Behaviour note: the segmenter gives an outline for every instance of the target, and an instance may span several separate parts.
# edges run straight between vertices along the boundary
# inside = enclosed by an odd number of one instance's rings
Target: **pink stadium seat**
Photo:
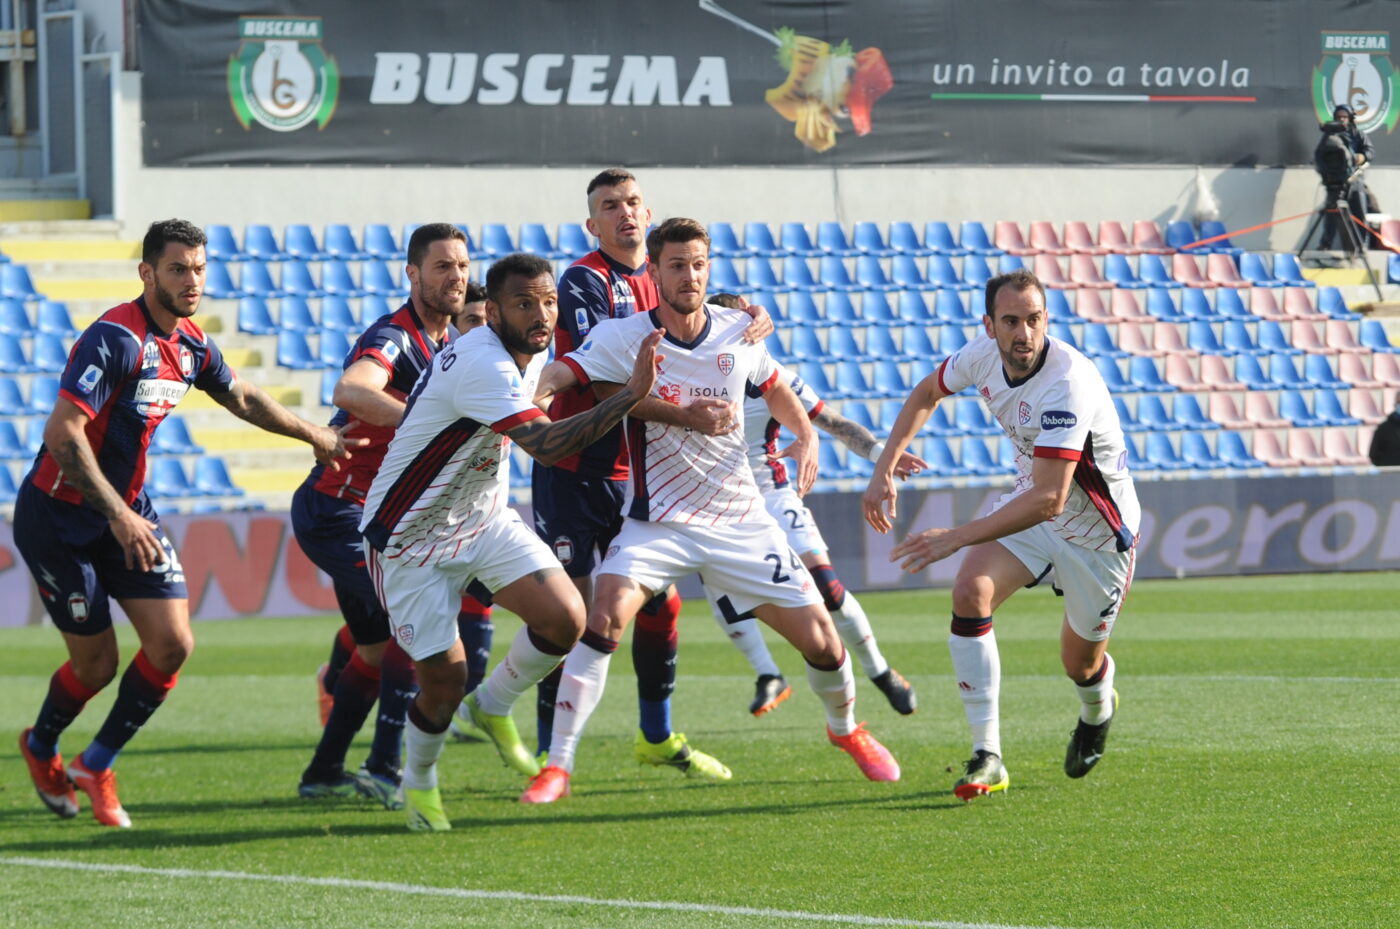
[[[1239,390],[1245,389],[1243,384],[1234,376],[1224,357],[1217,355],[1202,355],[1200,359],[1200,380],[1212,389]]]
[[[1313,354],[1335,354],[1340,350],[1325,343],[1314,324],[1310,321],[1298,319],[1291,322],[1290,342],[1294,347]]]
[[[1166,244],[1156,223],[1149,220],[1138,220],[1133,223],[1133,243],[1139,253],[1164,255],[1172,254],[1175,250]]]
[[[1239,271],[1232,257],[1228,255],[1213,253],[1207,256],[1207,268],[1206,275],[1207,279],[1220,286],[1235,288],[1245,288],[1250,286],[1249,282],[1240,276]]]
[[[1349,391],[1349,400],[1348,411],[1351,416],[1361,419],[1364,423],[1373,425],[1385,419],[1388,414],[1377,401],[1375,390],[1367,389],[1358,389],[1354,384],[1353,389]]]
[[[1372,376],[1386,387],[1393,387],[1400,386],[1400,360],[1395,354],[1381,353],[1372,354]],[[1343,359],[1358,356],[1348,355],[1342,355]]]
[[[1113,253],[1128,255],[1142,254],[1142,249],[1137,248],[1128,238],[1121,224],[1116,221],[1101,221],[1098,228],[1098,235],[1097,239],[1100,247],[1106,248]]]
[[[1105,305],[1098,290],[1080,290],[1077,295],[1075,309],[1076,315],[1088,321],[1105,323],[1114,321],[1117,319]]]
[[[1293,467],[1298,463],[1289,455],[1276,433],[1265,430],[1255,431],[1251,451],[1254,457],[1262,461],[1270,467]]]
[[[1265,288],[1252,288],[1249,293],[1249,302],[1250,312],[1262,319],[1278,321],[1284,321],[1292,318],[1284,309],[1279,306],[1274,290]]]
[[[1153,346],[1147,323],[1136,321],[1119,321],[1117,331],[1117,343],[1121,349],[1133,355],[1138,355],[1150,357],[1164,357],[1166,352]]]
[[[1009,254],[1023,256],[1035,254],[1038,250],[1026,244],[1018,224],[1010,221],[996,221],[994,229],[994,245]]]
[[[1043,221],[1031,222],[1030,229],[1030,246],[1034,251],[1057,255],[1069,255],[1080,251],[1061,243],[1052,223]]]
[[[1153,349],[1160,354],[1187,357],[1195,357],[1200,353],[1187,345],[1180,326],[1174,323],[1158,322],[1153,326]]]
[[[1357,445],[1358,449],[1364,448],[1368,450],[1368,457],[1371,443],[1375,430],[1375,426],[1363,425],[1357,429]]]
[[[1380,228],[1381,235],[1385,239],[1393,246],[1400,247],[1400,220],[1394,219],[1389,219],[1382,222]]]
[[[1226,429],[1245,429],[1252,428],[1252,424],[1242,414],[1233,394],[1223,391],[1211,392],[1209,403],[1209,417]]]
[[[1079,284],[1066,278],[1058,260],[1053,256],[1042,254],[1035,255],[1034,271],[1036,275],[1045,286],[1060,289],[1071,289],[1078,288]]]
[[[1360,454],[1353,437],[1356,432],[1355,427],[1335,427],[1323,429],[1323,454],[1342,466],[1363,466],[1371,464],[1368,454]]]
[[[1069,221],[1065,223],[1063,244],[1073,252],[1083,254],[1102,255],[1111,253],[1112,249],[1095,243],[1087,224],[1079,221]]]
[[[1110,311],[1112,316],[1120,320],[1150,321],[1154,318],[1143,311],[1133,291],[1124,289],[1116,289],[1111,292],[1110,299]],[[1082,293],[1081,298],[1087,295]]]
[[[1307,467],[1326,467],[1335,465],[1339,463],[1320,449],[1310,430],[1304,429],[1292,429],[1288,431],[1287,450],[1289,456],[1295,459],[1297,463]]]
[[[1369,361],[1362,356],[1354,354],[1342,354],[1339,359],[1339,378],[1358,388],[1379,388],[1387,385],[1372,376],[1372,368],[1375,356]]]
[[[1094,261],[1093,256],[1074,254],[1069,258],[1070,272],[1069,279],[1082,288],[1106,289],[1114,287],[1112,282],[1105,280]]]
[[[1283,310],[1289,317],[1313,320],[1325,319],[1326,315],[1316,309],[1309,289],[1298,287],[1284,288],[1283,295]]]
[[[1325,342],[1330,351],[1344,353],[1369,354],[1370,350],[1360,344],[1349,322],[1345,320],[1330,319],[1325,324]]]
[[[1288,419],[1281,417],[1277,412],[1267,392],[1251,391],[1244,396],[1244,418],[1257,428],[1268,429],[1288,427],[1292,423]]]
[[[1199,288],[1212,288],[1218,286],[1216,282],[1204,278],[1194,256],[1182,253],[1177,253],[1172,256],[1172,276],[1178,283],[1188,287]]]
[[[1168,356],[1165,360],[1164,379],[1179,390],[1190,392],[1209,391],[1213,390],[1213,385],[1204,382],[1190,358]],[[1217,356],[1216,361],[1220,360]]]

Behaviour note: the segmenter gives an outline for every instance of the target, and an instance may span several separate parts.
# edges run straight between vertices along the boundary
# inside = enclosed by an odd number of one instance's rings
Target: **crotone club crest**
[[[718,368],[722,375],[728,376],[734,368],[735,362],[735,356],[731,353],[722,353],[717,358],[717,362]]]

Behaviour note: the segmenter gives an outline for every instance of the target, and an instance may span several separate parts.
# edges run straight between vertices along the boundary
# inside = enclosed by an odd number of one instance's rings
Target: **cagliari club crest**
[[[1371,133],[1383,127],[1388,134],[1395,129],[1400,112],[1396,105],[1397,76],[1391,61],[1389,32],[1380,31],[1356,32],[1325,32],[1321,34],[1322,60],[1313,71],[1313,100],[1319,122],[1330,121],[1336,106],[1346,104],[1356,113],[1356,125],[1364,132]]]
[[[273,131],[286,132],[297,130],[314,121],[322,130],[333,116],[338,96],[340,79],[336,62],[322,47],[322,20],[318,17],[239,17],[240,47],[229,59],[227,79],[232,109],[246,131],[254,121]]]

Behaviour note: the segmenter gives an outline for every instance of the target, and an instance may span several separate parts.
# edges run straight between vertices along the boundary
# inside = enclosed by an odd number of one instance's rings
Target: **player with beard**
[[[388,622],[366,569],[359,530],[365,497],[405,408],[406,397],[434,356],[457,334],[451,327],[466,310],[470,263],[465,233],[450,223],[435,223],[418,227],[408,240],[406,271],[410,284],[410,296],[400,308],[377,319],[356,341],[347,356],[332,399],[338,408],[330,423],[369,443],[343,471],[314,467],[292,499],[291,518],[298,542],[310,560],[329,575],[346,625],[336,637],[331,660],[318,676],[321,696],[331,698],[319,743],[297,790],[302,798],[343,797],[358,793],[377,800],[390,809],[400,809],[400,749],[407,706],[416,691],[410,660],[390,639]],[[368,758],[355,775],[344,771],[345,754],[377,701],[375,732]],[[348,632],[354,650],[342,661],[337,658]]]
[[[992,624],[994,610],[1018,590],[1047,579],[1065,599],[1059,646],[1064,669],[1077,688],[1079,719],[1067,749],[1064,770],[1071,779],[1086,776],[1102,756],[1117,703],[1109,638],[1131,581],[1140,508],[1126,462],[1126,448],[1120,422],[1104,380],[1092,363],[1069,344],[1048,335],[1044,287],[1031,272],[1017,271],[992,278],[986,286],[984,333],[941,363],[938,369],[914,388],[894,424],[863,499],[864,517],[875,530],[887,533],[896,514],[895,461],[943,398],[973,386],[1016,447],[1018,471],[1015,487],[989,515],[950,529],[933,529],[908,536],[892,550],[905,571],[917,572],[966,548],[952,591],[952,624],[949,647],[958,686],[973,736],[973,754],[953,788],[964,801],[1006,788],[1010,781],[1001,757],[999,717],[1000,660]]]
[[[192,386],[204,391],[236,416],[265,430],[309,443],[317,460],[334,472],[364,440],[342,438],[341,430],[314,425],[292,414],[253,385],[236,377],[211,339],[191,319],[200,305],[206,273],[205,233],[183,219],[153,222],[145,235],[139,269],[144,294],[104,313],[79,336],[60,379],[60,394],[45,426],[43,445],[17,496],[13,521],[16,544],[35,579],[46,610],[63,637],[70,658],[53,675],[34,726],[21,732],[19,744],[40,799],[54,813],[68,819],[79,811],[74,785],[88,794],[96,820],[104,826],[129,827],[132,821],[119,802],[112,765],[115,757],[165,700],[194,645],[183,568],[145,491],[146,455],[154,431]],[[135,630],[141,646],[123,675],[109,714],[91,743],[64,771],[58,739],[91,699],[116,677],[119,657],[108,598],[116,598]]]
[[[512,441],[547,466],[587,446],[616,425],[654,383],[659,331],[645,340],[627,383],[613,397],[580,415],[553,423],[533,401],[557,318],[557,297],[551,264],[538,256],[514,253],[494,262],[486,277],[488,326],[473,330],[438,353],[409,396],[405,412],[367,496],[361,528],[368,567],[397,642],[412,658],[420,690],[409,706],[402,782],[410,829],[439,832],[450,828],[438,788],[436,766],[454,711],[465,696],[468,668],[455,617],[463,590],[487,605],[496,600],[525,621],[504,659],[471,697],[475,720],[493,740],[507,765],[529,776],[539,767],[521,743],[509,713],[518,697],[556,667],[580,635],[586,617],[583,601],[552,552],[508,505],[508,447]]]

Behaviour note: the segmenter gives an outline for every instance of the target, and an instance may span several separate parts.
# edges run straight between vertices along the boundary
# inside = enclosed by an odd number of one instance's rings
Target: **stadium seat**
[[[1183,313],[1173,297],[1173,291],[1165,288],[1151,287],[1144,291],[1146,312],[1147,316],[1158,322],[1175,323],[1190,321]],[[1125,296],[1131,297],[1131,293]]]
[[[66,366],[69,352],[62,337],[49,333],[36,333],[33,340],[31,363],[33,370],[43,373],[61,373]]]
[[[23,421],[24,448],[28,459],[32,459],[36,457],[44,445],[44,433],[47,421],[47,416],[37,416]]]
[[[29,405],[37,411],[43,413],[53,410],[58,400],[60,388],[60,381],[58,377],[37,376],[30,379],[30,392]]]
[[[1250,390],[1261,390],[1276,389],[1279,385],[1270,383],[1258,356],[1253,354],[1240,354],[1234,358],[1234,377],[1242,384]]]
[[[1001,427],[993,420],[989,418],[981,401],[971,397],[964,397],[959,400],[952,417],[953,425],[957,432],[964,435],[992,435],[1001,433]]]
[[[488,258],[492,260],[514,252],[518,250],[507,226],[502,223],[483,223],[482,230],[481,252]]]
[[[878,360],[907,360],[917,356],[908,354],[896,340],[893,330],[887,327],[875,326],[865,327],[865,348],[868,355],[872,358]]]
[[[1287,438],[1287,454],[1298,464],[1305,467],[1332,467],[1338,463],[1319,448],[1310,430],[1294,428],[1288,431]]]
[[[843,361],[837,361],[834,384],[835,390],[835,396],[853,399],[869,399],[881,396],[869,383],[859,363]]]
[[[67,305],[63,302],[50,300],[41,300],[37,306],[35,320],[35,327],[38,332],[46,333],[70,339],[76,337],[79,333],[70,316]]]
[[[1144,394],[1138,398],[1136,412],[1137,421],[1142,428],[1147,431],[1172,431],[1178,428],[1162,402],[1161,398],[1155,394]]]
[[[862,329],[867,328],[866,323],[857,312],[848,292],[838,291],[832,291],[825,295],[823,312],[828,321],[836,326],[857,327]]]
[[[862,255],[856,258],[856,282],[859,289],[885,291],[901,289],[901,285],[893,282],[886,276],[880,259],[873,255]]]
[[[1115,343],[1112,334],[1103,323],[1085,323],[1084,332],[1083,351],[1090,356],[1104,356],[1114,358],[1128,357],[1129,353],[1121,348]]]
[[[1145,357],[1135,357],[1128,360],[1130,381],[1141,390],[1155,392],[1174,392],[1176,388],[1164,380],[1154,359]]]
[[[787,299],[787,312],[790,322],[794,325],[801,327],[825,328],[834,325],[833,321],[827,319],[817,306],[811,294],[807,292],[794,292]]]
[[[896,221],[891,223],[889,241],[890,247],[896,254],[912,256],[924,256],[932,253],[932,249],[925,246],[912,223],[905,221]]]
[[[1130,296],[1130,292],[1126,290],[1118,290],[1110,291],[1110,303],[1106,304],[1100,291],[1092,289],[1078,290],[1074,300],[1074,312],[1076,317],[1083,320],[1106,323],[1117,322],[1110,305],[1119,293]],[[1057,293],[1063,296],[1065,291],[1047,290],[1047,308],[1053,298],[1049,295]],[[1133,301],[1133,312],[1140,315],[1141,311]]]
[[[828,338],[828,348],[831,361],[870,361],[875,360],[860,343],[855,333],[851,328],[838,326],[832,329]]]
[[[951,355],[966,345],[969,340],[963,326],[946,326],[940,331],[939,342],[941,353],[945,355]]]
[[[1216,454],[1224,464],[1234,468],[1258,468],[1264,466],[1264,462],[1254,457],[1246,447],[1240,433],[1233,431],[1226,431],[1221,433],[1217,441]]]
[[[865,324],[876,326],[903,326],[905,323],[892,308],[887,295],[881,291],[868,291],[861,296],[861,310],[860,315]]]
[[[1133,432],[1144,431],[1144,427],[1138,422],[1135,414],[1128,406],[1124,398],[1116,396],[1112,398],[1115,409],[1118,415],[1120,427],[1125,432]]]
[[[1107,289],[1115,286],[1114,282],[1105,279],[1091,256],[1074,254],[1069,257],[1069,280],[1079,287],[1086,288]]]
[[[324,298],[321,302],[320,322],[322,328],[342,331],[357,337],[362,327],[346,296],[332,295]]]
[[[773,269],[769,259],[756,256],[748,258],[746,265],[746,272],[741,282],[737,277],[737,260],[722,256],[716,256],[711,263],[711,272],[712,290],[732,290],[736,292],[758,290],[780,293],[792,291],[792,285],[779,279]],[[723,289],[714,283],[715,267],[717,263],[722,266],[721,280],[731,286]]]
[[[1196,432],[1184,433],[1181,440],[1181,461],[1189,467],[1199,470],[1213,470],[1226,466],[1216,455],[1210,447],[1208,440],[1203,434]]]
[[[1303,378],[1308,386],[1316,388],[1337,389],[1346,389],[1351,386],[1337,377],[1331,363],[1327,357],[1322,355],[1308,355],[1303,358]],[[1271,363],[1276,364],[1284,359],[1276,355]]]
[[[317,240],[314,232],[308,224],[289,224],[284,228],[283,249],[288,258],[299,261],[315,261],[320,260],[326,255]]]
[[[856,222],[853,230],[852,244],[857,253],[879,257],[888,257],[894,255],[896,250],[887,245],[877,224],[869,221]]]
[[[1271,354],[1295,356],[1304,354],[1304,345],[1298,334],[1305,330],[1313,333],[1312,338],[1317,341],[1316,333],[1304,322],[1293,324],[1293,339],[1286,335],[1278,321],[1264,320],[1258,324],[1258,344],[1260,349]]]
[[[1395,356],[1376,354],[1368,357],[1342,353],[1339,357],[1339,376],[1354,387],[1365,388],[1375,388],[1400,386],[1400,371],[1395,371],[1397,377],[1388,380],[1382,370],[1385,362],[1389,362],[1392,370],[1397,368]]]
[[[817,231],[816,249],[819,254],[846,257],[854,256],[862,252],[855,247],[847,237],[842,224],[832,221],[823,221],[818,224]],[[875,231],[878,238],[878,227]],[[873,228],[873,224],[868,224]]]
[[[1118,343],[1126,351],[1128,356],[1162,357],[1166,352],[1154,343],[1156,336],[1156,329],[1162,324],[1155,324],[1150,328],[1140,322],[1124,320],[1118,324]],[[1195,353],[1190,353],[1190,357],[1195,357]]]
[[[351,347],[350,339],[344,331],[323,328],[319,330],[319,349],[318,356],[322,367],[339,370],[343,368]]]
[[[940,477],[960,477],[970,474],[953,452],[945,437],[937,435],[928,435],[923,440],[918,455],[930,464],[930,474]]]
[[[1162,288],[1176,288],[1182,286],[1178,281],[1159,255],[1141,255],[1138,259],[1137,273],[1139,278],[1146,286]]]
[[[1066,221],[1064,228],[1063,245],[1075,253],[1095,255],[1106,255],[1111,253],[1111,249],[1096,243],[1086,223],[1081,221]]]
[[[1253,428],[1253,424],[1244,414],[1232,393],[1225,391],[1212,391],[1209,395],[1209,407],[1211,419],[1222,427],[1228,429],[1246,429]],[[1267,397],[1263,393],[1247,394],[1245,399],[1251,397]]]
[[[1001,254],[1002,250],[991,241],[985,228],[981,222],[968,220],[961,223],[958,242],[961,247],[965,249],[971,254],[987,257]]]
[[[766,223],[758,222],[748,222],[745,227],[744,244],[747,251],[753,255],[767,257],[774,257],[788,254],[785,250],[779,247],[772,234],[771,230]]]
[[[928,253],[948,257],[960,257],[969,254],[970,250],[958,244],[955,240],[950,228],[944,221],[930,221],[925,224],[924,241],[925,249]]]
[[[1382,323],[1376,319],[1366,319],[1360,322],[1358,343],[1374,353],[1393,354],[1400,352],[1399,348],[1392,344]]]
[[[206,240],[206,257],[212,261],[238,261],[246,257],[238,245],[231,228],[222,224],[211,224],[205,228]]]
[[[246,258],[260,262],[279,261],[288,256],[280,247],[270,226],[263,224],[250,224],[245,229],[243,250]]]
[[[16,499],[18,491],[18,485],[9,467],[0,463],[0,505],[12,503]]]
[[[1355,430],[1348,428],[1329,428],[1323,430],[1322,454],[1339,466],[1348,467],[1371,466],[1370,456],[1358,452],[1358,445],[1353,439]]]
[[[942,354],[930,335],[930,330],[923,326],[916,325],[903,327],[902,347],[905,355],[912,358],[930,361],[940,358]]]
[[[1126,379],[1114,358],[1098,357],[1092,359],[1102,376],[1108,389],[1111,394],[1140,392],[1142,388]]]
[[[1180,286],[1200,288],[1217,287],[1217,283],[1202,276],[1200,268],[1195,257],[1191,254],[1177,253],[1172,256],[1171,278]]]
[[[1210,431],[1220,428],[1220,424],[1215,422],[1207,416],[1194,396],[1187,394],[1174,397],[1172,409],[1172,418],[1180,430]]]
[[[1204,290],[1187,288],[1181,292],[1180,313],[1188,320],[1197,320],[1207,322],[1223,322],[1225,318],[1219,314],[1211,303]]]
[[[1227,319],[1251,320],[1255,317],[1245,305],[1240,291],[1231,289],[1214,291],[1216,314]],[[1271,295],[1270,291],[1259,291],[1264,295]]]
[[[1029,246],[1022,235],[1019,225],[1015,222],[998,220],[994,225],[994,240],[995,246],[1008,254],[1013,256],[1032,255],[1040,250]]]
[[[813,276],[806,258],[794,255],[789,255],[783,259],[783,269],[782,282],[784,286],[799,291],[819,291],[828,289]]]
[[[1166,380],[1180,391],[1206,391],[1214,389],[1217,385],[1206,383],[1201,372],[1212,362],[1218,366],[1218,370],[1228,375],[1220,356],[1199,356],[1195,359],[1169,356],[1165,359],[1164,369]],[[1199,371],[1197,365],[1201,366]]]
[[[1311,295],[1312,291],[1297,287],[1290,287],[1283,288],[1283,310],[1290,319],[1321,320],[1333,318],[1315,308]],[[1340,319],[1349,318],[1355,315],[1348,312],[1342,316],[1336,317]]]
[[[1328,319],[1323,326],[1323,343],[1328,353],[1368,353],[1374,350],[1361,344],[1351,326],[1347,321],[1335,319]],[[1300,325],[1307,326],[1312,324],[1299,320],[1293,324],[1295,332]]]
[[[779,247],[783,254],[805,257],[815,257],[824,253],[811,239],[805,223],[795,222],[783,222],[780,229]],[[844,241],[844,232],[842,236]]]
[[[0,334],[19,336],[27,336],[33,334],[34,326],[22,301],[14,298],[0,299]]]
[[[320,392],[319,396],[320,402],[323,406],[334,406],[334,390],[343,372],[342,370],[330,369],[323,369],[320,378]]]
[[[520,250],[541,256],[551,260],[558,260],[566,257],[566,252],[556,247],[544,225],[539,223],[522,223],[520,231]]]
[[[268,297],[280,296],[282,292],[278,286],[273,282],[269,269],[262,259],[250,259],[241,267],[239,286],[241,293],[249,295]]]
[[[1187,336],[1186,343],[1193,350],[1204,354],[1225,355],[1232,355],[1236,352],[1219,341],[1211,324],[1198,320],[1192,320],[1187,323]]]
[[[1208,280],[1221,287],[1242,288],[1250,286],[1250,282],[1241,277],[1233,257],[1228,255],[1213,253],[1206,256],[1206,276]]]
[[[228,299],[240,296],[242,292],[232,278],[228,266],[221,262],[211,260],[207,262],[204,295],[211,299]]]
[[[1290,319],[1289,313],[1279,304],[1275,291],[1267,288],[1250,290],[1249,305],[1251,316],[1256,319],[1280,321]],[[1231,291],[1221,291],[1222,295]]]
[[[1163,255],[1170,254],[1175,251],[1163,241],[1160,230],[1154,221],[1148,220],[1138,220],[1133,222],[1133,245],[1139,253]]]
[[[941,254],[936,254],[929,257],[928,262],[928,281],[932,288],[942,290],[970,290],[975,289],[976,285],[963,279],[955,269],[949,257]]]
[[[892,360],[880,360],[875,362],[872,382],[872,386],[879,396],[887,398],[904,398],[908,396],[910,391],[910,385],[904,376],[896,362]]]
[[[1357,385],[1353,381],[1353,389],[1348,392],[1348,414],[1360,423],[1374,425],[1385,419],[1388,414],[1378,403],[1374,391],[1367,389],[1356,389]]]
[[[824,367],[819,363],[812,361],[807,361],[799,364],[798,371],[803,380],[807,382],[819,396],[835,398],[836,394],[835,388],[827,377]]]
[[[1316,288],[1316,283],[1304,277],[1296,256],[1287,252],[1274,253],[1272,267],[1273,276],[1280,281],[1282,285],[1287,287]]]
[[[1337,391],[1329,389],[1318,389],[1314,395],[1314,411],[1316,416],[1329,426],[1354,426],[1362,424],[1362,420],[1351,413],[1343,407]]]
[[[1307,400],[1299,390],[1282,390],[1279,395],[1279,415],[1296,427],[1318,427],[1326,424],[1325,420],[1317,416],[1309,407]]]
[[[1118,221],[1100,221],[1098,228],[1097,240],[1100,247],[1117,254],[1134,255],[1142,254],[1142,250],[1134,245],[1128,238],[1124,229]]]
[[[36,290],[26,266],[7,263],[0,265],[0,298],[27,301],[37,301],[43,299],[43,295]]]
[[[960,463],[970,474],[987,477],[1008,473],[1009,469],[993,456],[982,439],[971,436],[964,436],[960,441]]]
[[[978,323],[979,319],[970,312],[967,302],[963,296],[957,292],[946,290],[941,290],[936,293],[934,298],[933,315],[935,321],[940,324],[959,326],[968,326]]]
[[[1226,320],[1222,325],[1222,347],[1232,354],[1242,354],[1259,356],[1270,355],[1271,349],[1260,346],[1254,339],[1245,323],[1235,320]]]
[[[27,373],[32,373],[35,369],[30,363],[27,357],[22,343],[19,337],[6,333],[0,333],[0,370],[8,374]]]
[[[1289,356],[1273,355],[1268,358],[1268,387],[1275,389],[1302,388],[1310,386],[1306,378],[1299,375],[1297,368]]]
[[[1164,236],[1165,245],[1176,251],[1187,251],[1194,254],[1208,252],[1209,248],[1202,246],[1188,249],[1185,247],[1197,241],[1199,237],[1190,222],[1182,220],[1168,222]]]
[[[1212,252],[1230,255],[1240,255],[1243,250],[1235,246],[1228,237],[1220,238],[1227,235],[1227,229],[1222,222],[1214,220],[1203,220],[1200,225],[1200,235],[1202,239],[1217,239],[1203,247]]]
[[[747,250],[742,246],[732,225],[727,222],[717,221],[709,224],[708,231],[710,238],[710,255],[715,256],[724,256],[732,258],[747,256]],[[561,225],[561,240],[563,238]]]
[[[1044,254],[1035,255],[1034,272],[1044,286],[1049,288],[1070,289],[1078,288],[1079,284],[1068,279],[1065,275],[1056,256]]]
[[[1052,223],[1044,221],[1034,221],[1030,224],[1029,237],[1029,246],[1033,251],[1061,256],[1076,254],[1079,250],[1062,243],[1059,238]]]
[[[939,322],[931,312],[928,304],[919,292],[911,290],[905,290],[898,293],[896,313],[902,324],[929,325],[934,325]]]
[[[402,250],[397,243],[389,226],[379,223],[365,225],[364,236],[364,249],[367,256],[373,258],[385,261],[402,259],[405,255],[406,241]]]
[[[363,263],[361,267],[362,275],[360,286],[360,292],[364,294],[398,297],[404,295],[408,292],[408,288],[395,279],[394,275],[390,270],[390,265],[385,262],[372,260]]]
[[[1070,306],[1066,291],[1053,289],[1048,289],[1045,294],[1046,310],[1048,318],[1052,322],[1072,323],[1077,324],[1085,321],[1077,315]]]
[[[862,285],[852,279],[843,258],[829,254],[822,256],[819,260],[819,278],[822,288],[828,290],[849,292],[863,289]],[[875,262],[878,271],[878,259],[863,259]]]
[[[1318,288],[1317,311],[1334,318],[1353,319],[1359,318],[1357,314],[1350,310],[1338,289],[1330,286]]]
[[[908,254],[898,254],[892,260],[891,280],[901,289],[922,291],[938,289],[938,284],[930,281],[926,278],[913,257]]]
[[[304,333],[290,330],[282,330],[278,332],[277,353],[277,362],[279,366],[291,368],[295,370],[315,370],[324,367],[312,353]]]
[[[1276,288],[1284,286],[1284,282],[1277,279],[1259,254],[1252,252],[1245,252],[1239,258],[1238,274],[1252,287],[1259,288]]]
[[[309,333],[318,331],[320,327],[306,300],[299,296],[288,296],[279,302],[278,328],[296,332]]]
[[[978,254],[970,254],[963,259],[962,278],[975,289],[984,288],[987,282],[993,275],[986,256]]]
[[[0,420],[0,458],[14,460],[22,460],[32,458],[32,453],[26,449],[25,443],[21,439],[13,421],[7,420]]]
[[[268,309],[265,299],[260,297],[244,296],[239,299],[237,314],[237,327],[240,332],[258,335],[273,335],[279,330]]]
[[[558,225],[557,232],[557,247],[568,259],[575,260],[595,250],[593,241],[582,225],[574,222],[563,222]],[[733,230],[730,226],[728,236],[733,237]]]
[[[180,461],[173,457],[160,457],[152,460],[146,487],[150,496],[160,498],[172,498],[189,497],[198,495]]]
[[[1179,471],[1190,467],[1183,460],[1169,437],[1165,433],[1150,432],[1145,436],[1144,445],[1144,457],[1156,470],[1167,471]]]
[[[1137,274],[1124,256],[1116,254],[1109,254],[1104,257],[1103,277],[1114,287],[1133,289],[1145,288],[1152,285],[1139,278]]]
[[[184,417],[180,415],[168,415],[157,427],[152,437],[152,449],[161,454],[192,455],[203,454],[204,450],[193,438]]]
[[[282,263],[281,268],[281,282],[278,289],[281,293],[303,297],[313,297],[322,295],[320,287],[314,279],[308,266],[300,260],[289,260]],[[245,282],[248,276],[245,272]]]
[[[24,398],[17,379],[7,376],[0,376],[0,416],[20,416],[29,415],[40,412],[29,405]]]
[[[216,457],[201,457],[195,464],[193,485],[196,492],[206,496],[243,496],[245,492],[234,483],[222,458]]]
[[[1066,343],[1076,350],[1082,353],[1083,349],[1072,328],[1069,324],[1057,321],[1050,321],[1048,328],[1048,334]]]
[[[340,261],[358,261],[370,257],[370,253],[361,247],[356,240],[353,232],[348,224],[328,224],[325,229],[325,237],[323,245],[323,255],[327,258]]]

